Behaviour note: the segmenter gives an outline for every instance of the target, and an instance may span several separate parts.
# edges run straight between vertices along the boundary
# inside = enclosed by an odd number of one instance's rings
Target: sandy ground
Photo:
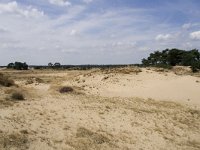
[[[89,93],[109,97],[137,97],[146,99],[150,98],[158,100],[173,101],[177,101],[183,103],[194,104],[200,105],[200,83],[199,85],[200,77],[195,77],[190,75],[178,76],[172,72],[159,73],[154,71],[150,71],[145,69],[143,69],[139,75],[135,74],[118,74],[114,73],[106,74],[98,73],[83,75],[78,76],[75,80],[69,82],[69,80],[63,83],[66,84],[78,86],[82,85]]]
[[[171,71],[160,71],[153,69],[142,69],[141,71],[129,70],[125,72],[123,69],[119,71],[113,70],[102,71],[97,69],[86,71],[54,71],[50,70],[36,71],[12,71],[2,70],[0,71],[14,79],[18,86],[10,87],[0,87],[0,149],[5,150],[11,149],[14,150],[22,149],[39,150],[50,150],[52,149],[65,150],[112,149],[139,150],[143,149],[148,150],[162,149],[172,150],[181,149],[200,150],[200,79],[199,74],[193,75],[178,75]],[[21,91],[25,96],[26,100],[17,102],[10,99],[10,95],[14,91]],[[62,94],[58,91],[61,86],[69,86],[74,88],[75,92]]]

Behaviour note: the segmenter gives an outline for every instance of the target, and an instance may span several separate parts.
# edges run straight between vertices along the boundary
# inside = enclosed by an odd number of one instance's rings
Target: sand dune
[[[0,87],[0,149],[12,149],[49,150],[53,149],[74,150],[103,149],[131,149],[146,149],[150,150],[161,149],[200,149],[200,102],[200,78],[192,75],[177,75],[171,71],[165,72],[166,71],[159,72],[154,69],[142,69],[141,72],[121,69],[117,71],[103,71],[99,70],[83,71],[36,71],[18,72],[2,70],[0,71],[14,79],[19,86],[9,87]],[[25,101],[16,101],[10,100],[10,93],[14,90],[22,91],[25,96]],[[73,92],[63,94],[59,93],[59,88],[63,86],[69,86],[73,88]]]
[[[137,74],[116,74],[114,73],[104,74],[100,72],[96,72],[91,75],[91,74],[83,76],[83,75],[78,76],[76,80],[78,82],[71,81],[67,81],[63,84],[72,84],[78,86],[82,85],[90,93],[108,97],[138,97],[147,99],[150,98],[158,100],[173,101],[182,102],[191,104],[200,105],[200,83],[199,85],[200,78],[189,75],[182,75],[184,76],[177,75],[172,72],[161,72],[161,73],[151,70],[143,69],[141,73]]]

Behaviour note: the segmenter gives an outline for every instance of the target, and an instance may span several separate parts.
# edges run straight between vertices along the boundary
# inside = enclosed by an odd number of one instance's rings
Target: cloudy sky
[[[0,0],[0,65],[5,65],[10,62],[19,61],[25,62],[36,65],[42,64],[45,65],[49,62],[59,62],[62,64],[111,64],[140,63],[141,59],[147,56],[151,52],[157,50],[162,50],[168,48],[192,49],[195,48],[200,49],[200,0],[18,0],[14,1],[10,0]]]

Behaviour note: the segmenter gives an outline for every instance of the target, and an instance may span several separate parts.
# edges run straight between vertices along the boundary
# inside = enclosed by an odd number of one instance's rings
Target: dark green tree
[[[193,71],[198,71],[196,70],[200,69],[200,54],[198,50],[197,49],[189,50],[190,51],[175,49],[175,48],[170,50],[168,49],[161,51],[163,52],[155,51],[154,53],[150,53],[150,56],[146,59],[142,59],[142,62],[143,66],[150,66],[165,67],[170,68],[170,66],[180,65],[185,66],[191,66],[191,67]]]
[[[9,63],[7,66],[8,69],[13,69],[15,65],[13,64],[15,63]]]
[[[9,63],[7,66],[7,68],[12,68],[18,70],[27,70],[28,69],[28,65],[24,62],[25,63],[18,62],[14,62],[16,63]]]

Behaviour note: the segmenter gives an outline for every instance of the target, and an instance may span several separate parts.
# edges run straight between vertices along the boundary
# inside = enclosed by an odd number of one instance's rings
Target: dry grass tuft
[[[18,134],[20,133],[15,133],[7,135],[2,133],[0,133],[0,149],[17,149],[24,150],[28,149],[29,145],[28,147],[28,137],[26,135]]]
[[[168,70],[163,68],[154,68],[153,70],[157,72],[168,72]]]
[[[77,129],[76,137],[73,138],[69,140],[69,138],[66,142],[68,145],[75,149],[82,150],[89,150],[98,149],[96,150],[105,149],[116,149],[116,147],[108,137],[98,132],[94,132],[83,127],[81,127]]]
[[[126,74],[131,74],[132,73],[137,74],[143,71],[138,67],[122,67],[124,68],[120,68],[106,69],[102,71],[107,74],[113,73]]]
[[[0,100],[0,108],[5,108],[6,107],[13,106],[13,103],[11,101],[5,100]]]
[[[95,144],[98,144],[109,143],[110,139],[109,139],[101,134],[93,132],[85,128],[82,127],[78,129],[76,135],[77,137],[82,138],[88,138],[92,140]]]
[[[37,84],[44,83],[44,80],[43,80],[39,78],[37,78],[31,77],[27,79],[26,84],[33,84],[33,83]]]
[[[11,96],[12,100],[13,100],[22,101],[20,100],[25,100],[24,95],[22,93],[18,92],[14,92],[14,94],[13,92]]]
[[[7,87],[9,87],[15,85],[14,81],[12,80],[0,73],[0,85]]]
[[[174,66],[172,70],[175,74],[180,75],[187,75],[192,73],[192,71],[190,67],[182,66]]]

